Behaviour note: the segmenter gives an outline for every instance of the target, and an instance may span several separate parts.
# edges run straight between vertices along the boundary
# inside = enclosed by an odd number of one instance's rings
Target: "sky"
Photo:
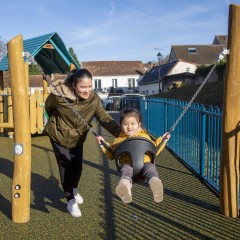
[[[8,41],[20,34],[26,39],[54,32],[58,34],[67,48],[72,47],[80,62],[85,61],[133,61],[138,60],[144,63],[151,61],[157,61],[157,55],[160,51],[163,57],[169,54],[172,45],[199,44],[212,44],[215,35],[227,35],[228,29],[228,24],[229,4],[240,4],[240,0],[167,0],[115,0],[111,1],[105,0],[24,0],[14,0],[2,1],[0,2],[0,35],[2,39]]]

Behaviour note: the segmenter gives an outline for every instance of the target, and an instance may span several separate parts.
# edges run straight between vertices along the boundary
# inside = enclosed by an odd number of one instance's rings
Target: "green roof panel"
[[[70,63],[74,64],[78,68],[80,67],[72,57],[65,46],[63,42],[57,33],[50,33],[44,35],[24,40],[23,42],[24,52],[28,52],[32,55],[43,70],[45,74],[60,73],[67,73],[70,69]],[[0,63],[0,71],[4,71],[8,70],[8,56],[5,56]],[[44,48],[44,44],[51,44],[55,49]]]

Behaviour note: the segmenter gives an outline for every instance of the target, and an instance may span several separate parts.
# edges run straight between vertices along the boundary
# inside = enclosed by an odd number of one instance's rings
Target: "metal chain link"
[[[208,80],[210,76],[215,69],[217,65],[226,55],[227,54],[229,54],[229,50],[224,49],[219,55],[218,59],[216,61],[206,77],[197,90],[189,102],[185,107],[183,111],[177,119],[170,129],[169,133],[172,133],[175,129],[178,124],[185,114],[192,104],[195,99],[198,95],[201,90]],[[67,103],[68,106],[74,113],[84,124],[87,129],[88,130],[92,132],[96,137],[97,135],[97,134],[88,124],[82,117],[71,105],[68,101],[63,95],[62,93],[57,90],[56,86],[54,86],[51,82],[47,80],[48,84],[53,87],[56,92],[61,96],[65,103]],[[46,75],[45,74],[42,69],[37,63],[32,55],[28,52],[24,52],[24,55],[29,63],[36,65],[39,71],[44,75]]]
[[[215,69],[217,65],[226,55],[227,54],[229,54],[229,50],[225,49],[219,54],[219,55],[218,59],[216,61],[206,77],[197,90],[190,101],[189,102],[185,107],[183,111],[177,119],[175,123],[174,123],[170,129],[169,133],[173,132],[176,127],[185,114],[192,104],[195,99],[198,95],[201,90],[208,80],[210,76]]]
[[[78,113],[64,96],[61,92],[58,91],[57,87],[52,84],[48,79],[46,79],[49,85],[49,86],[53,87],[54,90],[60,95],[63,100],[73,112],[75,116],[76,115],[79,118],[82,123],[83,121],[83,123],[87,130],[88,130],[96,136],[98,136],[98,135],[89,125],[82,116]],[[38,70],[44,75],[46,75],[43,71],[41,67],[37,63],[32,55],[28,52],[24,52],[24,57],[26,57],[26,58],[29,63],[34,65],[37,66]]]

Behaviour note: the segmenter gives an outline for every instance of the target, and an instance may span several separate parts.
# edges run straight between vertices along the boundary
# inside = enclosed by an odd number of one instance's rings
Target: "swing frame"
[[[150,140],[143,138],[138,137],[134,137],[123,141],[124,142],[120,143],[116,150],[114,152],[102,139],[101,144],[112,153],[113,153],[115,158],[117,169],[120,170],[121,166],[119,161],[119,157],[122,153],[127,152],[131,155],[133,167],[133,176],[139,175],[142,169],[144,163],[143,159],[146,152],[150,152],[154,156],[151,160],[152,163],[155,164],[156,151],[156,147],[154,145]],[[219,62],[230,52],[225,48],[219,55],[218,59],[216,61],[206,77],[197,90],[191,99],[185,107],[183,111],[169,130],[169,135],[173,132],[178,124],[185,114],[201,90],[206,83]],[[62,98],[68,105],[76,115],[83,123],[90,132],[97,138],[98,135],[76,110],[69,104],[68,100],[64,98],[64,96],[59,93]],[[33,56],[29,53],[25,51],[25,55],[29,62],[33,64],[38,66]],[[165,143],[166,135],[162,140],[161,144],[157,147],[159,148]],[[48,81],[49,85],[53,86],[54,89],[58,92],[56,88]],[[42,69],[39,70],[43,72]],[[140,153],[142,154],[140,158]],[[141,148],[138,146],[141,145]]]

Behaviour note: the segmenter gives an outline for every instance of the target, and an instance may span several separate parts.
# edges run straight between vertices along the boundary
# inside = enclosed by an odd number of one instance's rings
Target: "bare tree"
[[[7,44],[5,40],[4,41],[0,35],[0,63],[1,61],[7,53]]]

